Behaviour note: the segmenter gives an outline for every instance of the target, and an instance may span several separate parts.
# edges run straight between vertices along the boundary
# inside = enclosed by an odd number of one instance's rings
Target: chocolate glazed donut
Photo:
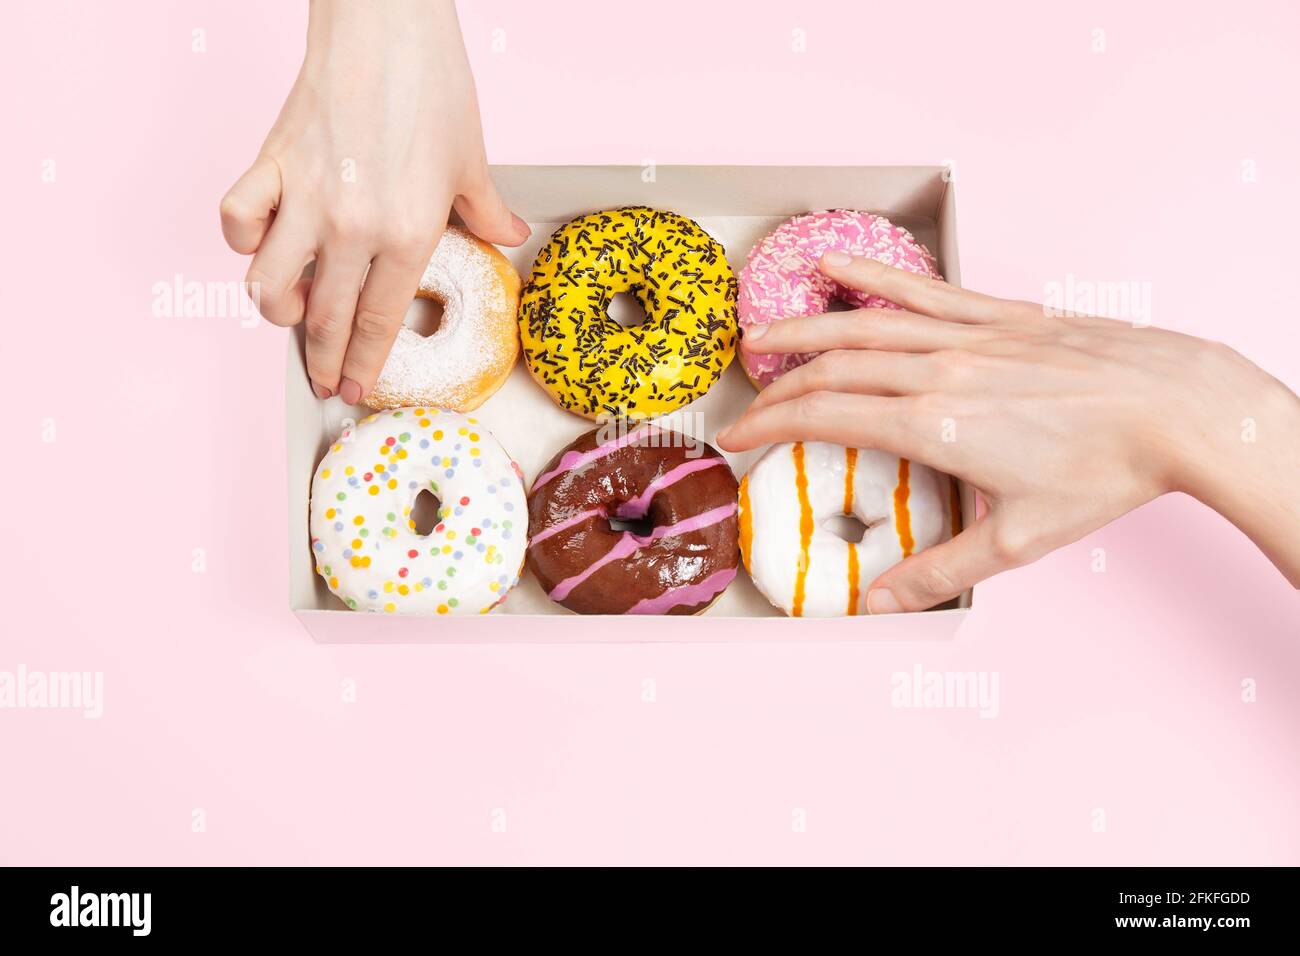
[[[644,424],[612,437],[605,427],[588,432],[555,455],[538,476],[529,495],[529,545],[526,563],[551,599],[571,610],[582,614],[696,614],[708,608],[736,576],[738,561],[737,481],[724,457],[709,444],[657,426]],[[622,530],[611,525],[611,518],[626,525]]]

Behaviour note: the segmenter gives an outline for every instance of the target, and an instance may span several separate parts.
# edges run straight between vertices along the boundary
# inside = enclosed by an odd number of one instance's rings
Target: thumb
[[[986,578],[1028,562],[1033,558],[1027,547],[1008,531],[1006,519],[995,515],[986,515],[950,540],[926,549],[906,559],[883,573],[869,586],[866,605],[870,614],[879,614],[923,610],[954,598]]]
[[[223,234],[229,246],[236,252],[247,255],[256,252],[267,232],[274,213],[280,202],[282,184],[278,165],[270,157],[260,156],[252,166],[240,177],[221,200],[220,209]]]
[[[469,179],[462,193],[455,198],[454,207],[470,231],[487,242],[509,246],[517,246],[524,242],[532,232],[526,223],[509,209],[498,192],[486,167],[480,167]]]

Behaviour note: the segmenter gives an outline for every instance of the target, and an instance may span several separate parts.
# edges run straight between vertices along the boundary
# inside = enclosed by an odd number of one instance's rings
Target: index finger
[[[938,279],[889,266],[870,258],[852,257],[842,253],[827,253],[820,261],[819,268],[826,276],[854,289],[880,296],[909,310],[953,322],[979,324],[992,322],[1004,317],[1017,303],[965,290]]]
[[[879,351],[922,353],[965,347],[993,336],[993,331],[943,321],[932,317],[897,309],[867,308],[848,312],[837,312],[788,318],[765,325],[753,325],[744,329],[740,346],[748,352],[764,354],[787,353],[812,353],[843,349],[867,349]]]

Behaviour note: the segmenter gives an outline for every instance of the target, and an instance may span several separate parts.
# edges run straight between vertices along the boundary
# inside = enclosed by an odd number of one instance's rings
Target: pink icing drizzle
[[[676,606],[693,606],[708,602],[727,587],[736,576],[737,571],[735,567],[718,570],[702,581],[670,589],[657,597],[644,599],[640,601],[625,613],[631,614],[662,614]]]
[[[735,501],[726,505],[711,509],[672,525],[666,525],[655,528],[649,536],[641,536],[625,531],[609,551],[581,572],[563,580],[548,594],[553,601],[562,601],[575,589],[602,567],[614,561],[629,557],[642,547],[660,539],[686,534],[721,522],[737,512],[738,505]]]
[[[818,270],[818,261],[829,250],[876,260],[918,274],[940,278],[933,255],[905,229],[873,214],[849,210],[829,210],[797,216],[784,223],[754,247],[739,277],[738,317],[741,328],[763,325],[789,318],[825,313],[834,299],[858,308],[900,308],[893,302],[834,283]],[[740,350],[740,358],[750,376],[765,386],[788,371],[813,359],[817,353],[767,355]]]
[[[570,451],[564,453],[555,468],[539,476],[531,487],[534,492],[553,478],[562,473],[580,468],[645,438],[652,438],[662,431],[652,424],[643,427],[630,429],[615,439],[584,452]]]
[[[642,493],[618,506],[615,516],[626,519],[634,519],[644,517],[655,494],[691,474],[724,463],[725,459],[709,457],[687,462],[653,480]],[[606,510],[603,506],[585,510],[575,514],[543,530],[531,538],[530,547],[591,518],[606,515]]]
[[[651,501],[656,493],[695,472],[723,464],[725,460],[718,457],[705,457],[686,462],[653,480],[641,494],[623,503],[616,511],[616,515],[621,518],[642,518],[647,512]]]
[[[580,512],[543,530],[531,538],[529,546],[531,547],[562,531],[581,523],[592,517],[605,516],[606,512],[604,507],[597,507]]]

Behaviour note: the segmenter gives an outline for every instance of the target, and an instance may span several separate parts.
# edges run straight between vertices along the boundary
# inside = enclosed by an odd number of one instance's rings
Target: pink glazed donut
[[[826,277],[818,268],[820,257],[833,250],[872,259],[919,274],[941,279],[932,254],[905,229],[878,215],[851,210],[828,210],[796,216],[782,224],[754,247],[739,278],[738,320],[743,333],[748,327],[767,324],[789,318],[825,313],[833,300],[858,308],[901,308],[893,302],[843,286]],[[741,362],[755,387],[762,389],[781,375],[811,360],[818,353],[765,355],[740,350]]]

